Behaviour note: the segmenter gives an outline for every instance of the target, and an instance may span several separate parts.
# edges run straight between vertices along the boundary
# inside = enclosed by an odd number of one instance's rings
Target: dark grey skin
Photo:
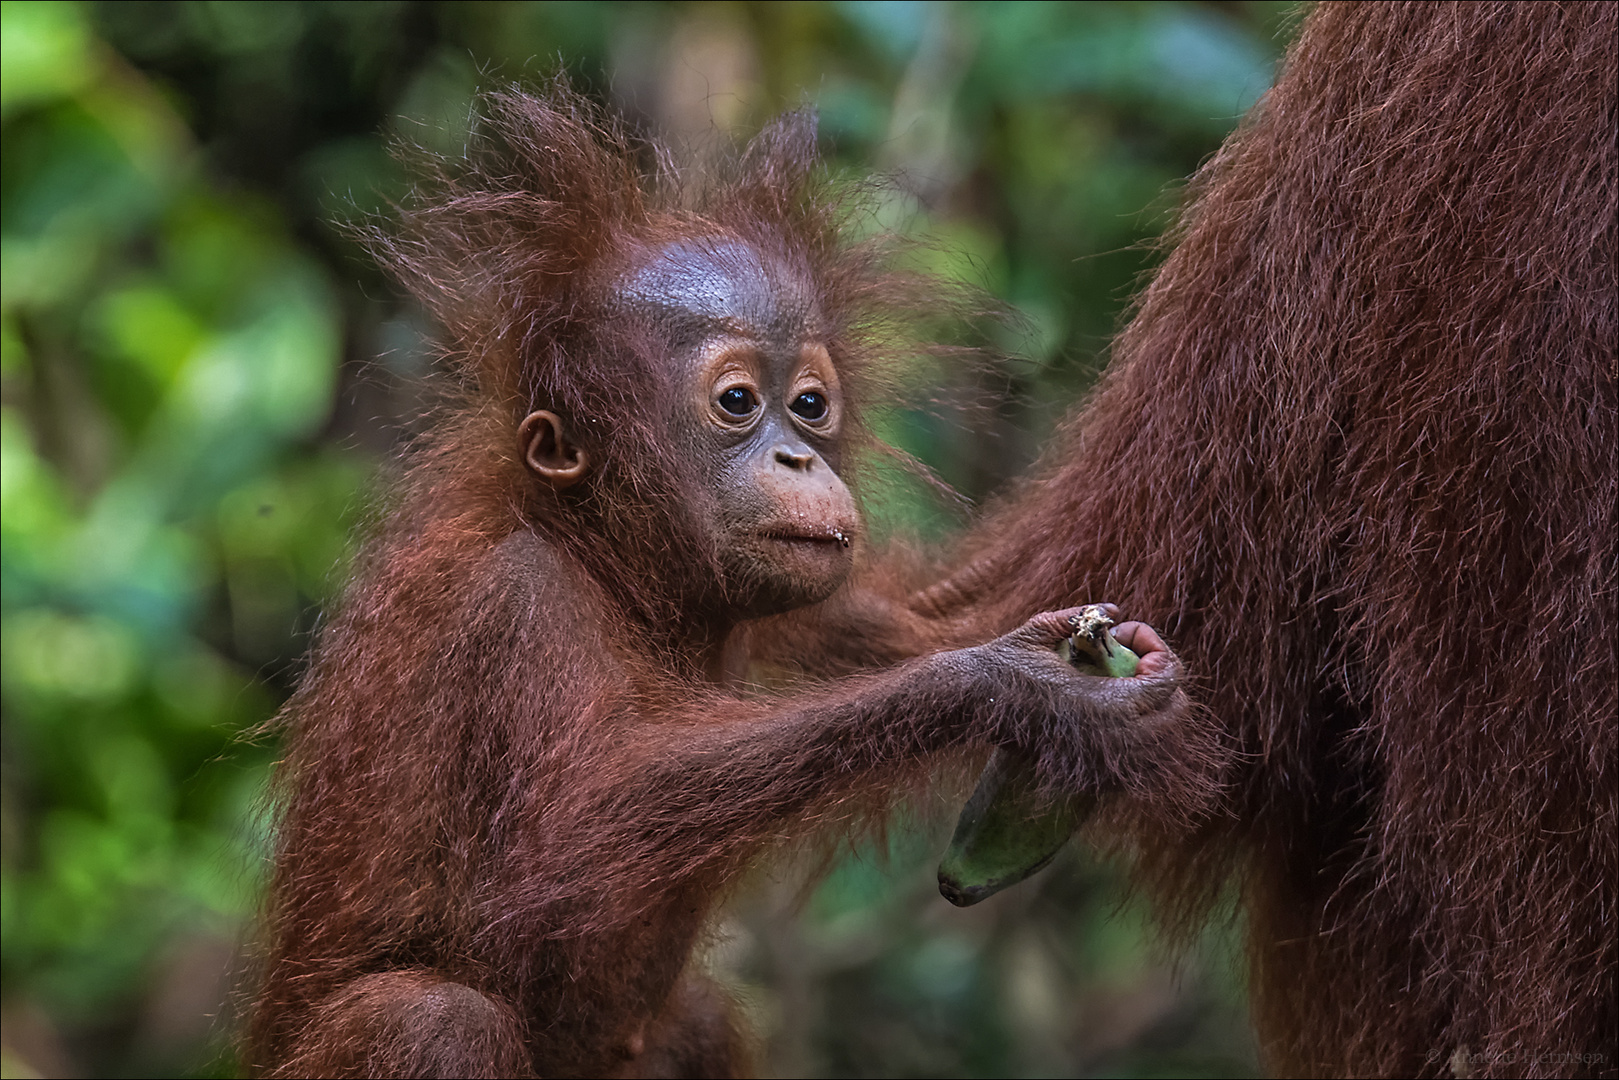
[[[852,567],[851,545],[861,525],[854,501],[840,477],[843,398],[812,291],[802,276],[744,243],[723,240],[706,246],[686,241],[665,248],[629,279],[624,298],[632,304],[653,308],[659,324],[672,330],[675,363],[684,370],[686,406],[674,424],[705,490],[720,494],[713,530],[730,601],[738,617],[747,618],[789,610],[825,599],[844,581]]]
[[[716,495],[712,519],[705,523],[723,575],[727,623],[798,608],[825,599],[848,577],[861,518],[840,475],[843,398],[812,291],[802,274],[738,241],[719,239],[710,242],[684,241],[659,249],[625,279],[617,299],[628,317],[645,316],[669,336],[670,362],[681,378],[670,434],[692,467],[701,489]],[[519,434],[530,469],[558,489],[576,482],[588,472],[588,456],[571,442],[560,418],[543,410],[526,417]]]

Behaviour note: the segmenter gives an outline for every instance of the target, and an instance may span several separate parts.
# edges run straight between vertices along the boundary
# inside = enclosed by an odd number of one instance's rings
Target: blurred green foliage
[[[417,421],[429,330],[347,240],[339,224],[405,190],[386,143],[397,136],[453,151],[479,88],[568,69],[578,84],[700,157],[716,138],[745,134],[780,109],[814,104],[833,165],[897,177],[884,222],[939,239],[940,265],[1002,295],[1025,317],[1013,360],[971,385],[931,387],[935,407],[890,417],[886,432],[974,499],[990,493],[1029,462],[1057,417],[1089,384],[1184,179],[1266,87],[1293,15],[1287,4],[831,3],[5,3],[0,41],[3,406],[3,998],[5,1075],[161,1075],[229,1067],[224,1006],[267,852],[260,802],[274,747],[246,737],[287,695],[320,605],[333,597],[378,464]],[[1249,1074],[1253,1060],[1224,937],[1174,965],[1152,952],[1142,910],[1122,896],[1115,872],[1071,851],[1033,882],[966,913],[949,908],[931,890],[950,808],[892,828],[886,849],[851,852],[801,905],[796,878],[762,878],[717,929],[708,961],[749,1003],[771,1072],[836,1075]],[[907,529],[945,528],[938,506],[898,490],[878,508]]]

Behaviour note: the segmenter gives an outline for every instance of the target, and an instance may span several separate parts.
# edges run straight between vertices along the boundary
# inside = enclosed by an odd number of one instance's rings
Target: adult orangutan
[[[1175,659],[1147,626],[1126,624],[1119,636],[1144,656],[1138,678],[1087,678],[1055,654],[1072,612],[1044,612],[994,640],[785,694],[737,685],[736,629],[747,619],[817,605],[840,588],[862,550],[859,514],[841,475],[870,440],[860,420],[880,381],[882,330],[905,297],[872,248],[842,242],[838,205],[817,182],[813,123],[793,118],[761,134],[733,172],[687,204],[672,176],[643,177],[632,145],[592,108],[560,88],[543,97],[496,93],[465,161],[441,163],[377,251],[439,320],[460,395],[409,461],[400,493],[283,717],[287,741],[263,975],[243,1053],[249,1069],[273,1076],[738,1075],[746,1058],[721,994],[687,964],[707,918],[748,861],[785,840],[869,822],[949,752],[995,743],[1023,748],[1053,789],[1136,792],[1173,816],[1207,800],[1219,744],[1188,712]]]
[[[1197,692],[1242,751],[1225,776],[1230,810],[1191,832],[1168,832],[1113,808],[1173,924],[1190,928],[1227,887],[1238,892],[1249,937],[1253,1015],[1266,1065],[1278,1075],[1615,1075],[1619,1035],[1619,771],[1615,538],[1619,480],[1616,86],[1619,4],[1324,4],[1309,16],[1276,84],[1196,178],[1171,254],[1140,300],[1100,389],[1066,425],[1037,475],[973,536],[955,577],[913,599],[907,614],[977,636],[1019,624],[1035,604],[1105,595],[1161,628],[1199,678]],[[815,648],[830,664],[851,661],[862,644],[827,633]]]

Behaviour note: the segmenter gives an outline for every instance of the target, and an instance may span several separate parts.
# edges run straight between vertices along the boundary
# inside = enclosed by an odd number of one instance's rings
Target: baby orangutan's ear
[[[569,440],[563,421],[557,414],[540,409],[528,415],[520,424],[518,434],[520,451],[527,467],[555,490],[561,490],[573,485],[585,476],[589,467],[589,455]]]

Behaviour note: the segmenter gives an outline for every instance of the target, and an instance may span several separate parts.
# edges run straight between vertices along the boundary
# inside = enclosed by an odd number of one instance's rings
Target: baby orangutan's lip
[[[771,530],[762,534],[765,539],[780,542],[837,545],[847,549],[851,543],[849,535],[834,527],[829,526],[822,528],[811,528],[788,530]]]

